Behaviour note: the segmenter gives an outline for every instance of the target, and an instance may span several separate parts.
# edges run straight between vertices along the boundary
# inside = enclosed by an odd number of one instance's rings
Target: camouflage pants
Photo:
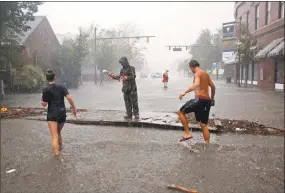
[[[125,92],[124,94],[124,98],[126,111],[128,116],[131,116],[132,114],[137,115],[139,115],[138,100],[138,98],[137,91],[132,91],[130,92]]]

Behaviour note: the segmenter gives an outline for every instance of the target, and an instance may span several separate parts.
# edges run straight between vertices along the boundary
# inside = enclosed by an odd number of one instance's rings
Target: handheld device
[[[213,98],[211,101],[211,106],[215,106],[215,100]]]

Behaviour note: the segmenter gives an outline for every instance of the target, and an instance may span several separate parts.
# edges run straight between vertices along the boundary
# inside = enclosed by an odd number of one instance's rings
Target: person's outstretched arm
[[[113,79],[118,80],[120,79],[121,75],[121,70],[119,75],[117,75],[115,74],[110,72],[106,72],[107,75]]]
[[[77,111],[75,105],[75,104],[72,97],[69,93],[66,87],[64,87],[63,90],[63,95],[65,96],[69,103],[72,108],[72,112],[75,117],[77,113]]]
[[[191,84],[189,88],[184,91],[184,92],[179,95],[179,99],[181,100],[186,94],[193,91],[200,86],[200,77],[199,73],[195,73],[195,82],[192,84]]]

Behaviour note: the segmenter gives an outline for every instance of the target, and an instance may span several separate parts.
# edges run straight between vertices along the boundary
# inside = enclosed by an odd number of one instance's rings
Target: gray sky
[[[212,32],[221,27],[223,22],[229,22],[234,20],[234,2],[159,2],[114,2],[46,2],[39,7],[39,12],[35,15],[46,15],[55,33],[65,34],[66,32],[77,33],[79,26],[87,27],[93,22],[104,28],[116,28],[122,23],[128,22],[136,25],[142,31],[141,35],[153,35],[157,37],[152,39],[148,45],[145,40],[140,40],[139,44],[148,48],[145,54],[149,66],[154,70],[164,71],[164,69],[173,64],[176,60],[185,58],[189,54],[186,51],[178,52],[169,51],[165,46],[171,44],[189,45],[194,43],[199,33],[202,29],[209,28]]]

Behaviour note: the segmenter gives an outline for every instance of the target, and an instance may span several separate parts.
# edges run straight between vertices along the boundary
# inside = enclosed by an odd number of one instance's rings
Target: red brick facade
[[[284,15],[282,19],[280,12],[280,2],[276,1],[277,2],[268,2],[270,7],[269,18],[268,24],[266,24],[267,2],[239,2],[235,3],[235,19],[237,24],[236,27],[236,35],[239,36],[239,26],[240,20],[244,24],[248,24],[248,28],[251,33],[256,37],[257,41],[257,48],[258,48],[257,52],[262,49],[272,41],[279,38],[284,37]],[[263,59],[258,61],[257,60],[258,66],[258,86],[262,88],[266,88],[273,89],[275,88],[275,59]],[[259,6],[259,23],[256,30],[256,6]],[[263,70],[263,80],[261,73]]]

